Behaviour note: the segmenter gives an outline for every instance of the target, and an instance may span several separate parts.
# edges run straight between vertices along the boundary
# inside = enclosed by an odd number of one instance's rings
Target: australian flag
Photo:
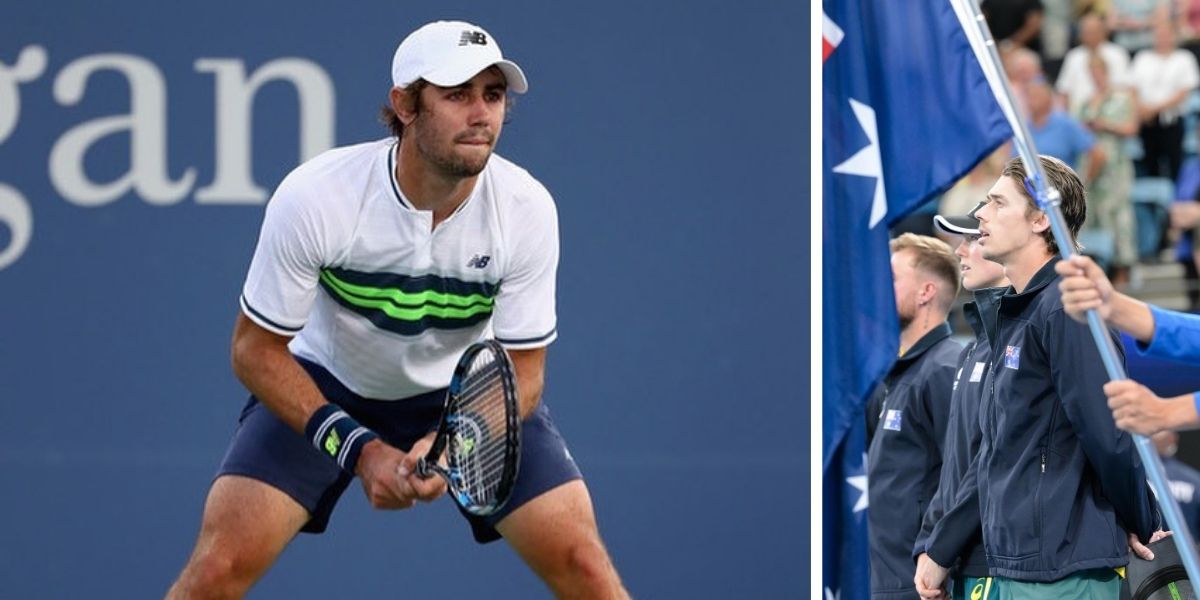
[[[965,32],[963,25],[976,26],[951,4],[962,0],[823,0],[823,8],[823,356],[823,558],[825,599],[848,600],[867,597],[866,518],[863,405],[872,388],[891,366],[898,351],[898,321],[895,310],[888,245],[888,226],[953,184],[1012,134]]]

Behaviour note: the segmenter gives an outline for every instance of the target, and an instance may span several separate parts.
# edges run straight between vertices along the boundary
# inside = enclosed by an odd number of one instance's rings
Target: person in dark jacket
[[[1011,286],[998,305],[996,337],[989,338],[993,360],[985,379],[985,398],[979,421],[983,434],[978,461],[978,489],[984,542],[988,564],[1001,598],[1117,598],[1121,587],[1117,569],[1126,566],[1131,538],[1148,544],[1159,525],[1159,513],[1130,434],[1116,428],[1107,407],[1103,387],[1108,377],[1088,328],[1064,313],[1054,267],[1059,249],[1053,236],[1048,215],[1036,207],[1022,160],[1011,159],[977,213],[984,257],[1004,265]],[[1076,173],[1060,160],[1044,156],[1039,158],[1049,184],[1061,193],[1061,208],[1072,242],[1085,220],[1085,189]]]
[[[978,422],[984,379],[990,359],[989,333],[995,335],[995,310],[1009,283],[1000,264],[984,259],[979,244],[978,222],[973,211],[964,217],[948,218],[938,214],[934,220],[936,228],[959,239],[955,254],[960,258],[962,287],[972,293],[974,300],[963,305],[963,315],[975,335],[961,355],[952,390],[949,420],[944,446],[943,462],[938,489],[925,513],[914,549],[918,559],[914,582],[918,593],[936,598],[939,590],[952,592],[954,598],[973,598],[977,600],[995,600],[983,546],[973,463],[978,451],[982,435]],[[955,568],[954,576],[947,582],[950,566]]]
[[[911,552],[924,510],[937,486],[954,375],[961,346],[953,340],[947,317],[958,291],[958,261],[947,244],[934,238],[907,233],[891,242],[895,300],[900,323],[900,356],[868,402],[868,533],[872,600],[917,599],[912,582],[914,567]]]

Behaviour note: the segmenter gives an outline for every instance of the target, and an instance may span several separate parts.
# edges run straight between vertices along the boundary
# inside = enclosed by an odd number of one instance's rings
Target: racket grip
[[[434,475],[427,462],[425,457],[423,457],[418,460],[416,467],[416,475],[422,479],[428,479]]]

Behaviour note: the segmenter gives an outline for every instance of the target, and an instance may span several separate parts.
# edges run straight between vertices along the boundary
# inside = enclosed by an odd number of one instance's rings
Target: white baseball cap
[[[953,235],[958,235],[963,236],[970,235],[977,236],[980,234],[979,225],[979,221],[975,214],[987,203],[981,201],[970,211],[964,216],[944,216],[940,214],[934,216],[934,225],[943,232]]]
[[[423,79],[435,85],[446,87],[458,86],[494,64],[506,77],[508,89],[515,93],[525,93],[529,87],[524,74],[518,65],[504,58],[496,41],[481,27],[462,21],[437,21],[423,26],[406,37],[397,48],[392,63],[393,84],[398,87],[406,87],[419,79]]]

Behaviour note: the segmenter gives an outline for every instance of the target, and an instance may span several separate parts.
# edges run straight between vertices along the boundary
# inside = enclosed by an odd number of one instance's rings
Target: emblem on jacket
[[[1020,354],[1021,348],[1018,346],[1007,346],[1005,351],[1004,364],[1006,368],[1013,369],[1018,369],[1019,367]]]
[[[901,430],[902,416],[902,411],[897,409],[889,409],[886,414],[883,427],[888,430],[899,431]]]

